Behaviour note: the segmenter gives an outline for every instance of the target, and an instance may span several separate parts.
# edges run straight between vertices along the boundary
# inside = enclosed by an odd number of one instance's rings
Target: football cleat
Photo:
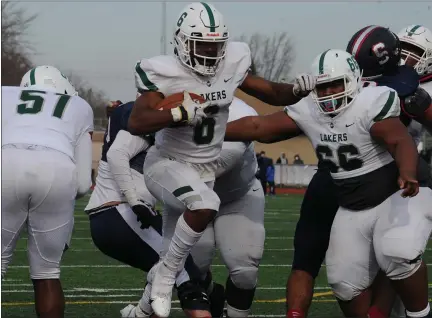
[[[210,302],[208,297],[203,288],[197,283],[193,281],[188,281],[177,287],[178,297],[183,310],[199,310],[206,311],[210,312]]]

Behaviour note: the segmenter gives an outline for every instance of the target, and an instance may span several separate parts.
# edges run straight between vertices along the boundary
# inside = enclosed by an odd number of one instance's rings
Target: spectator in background
[[[261,151],[258,157],[257,156],[258,165],[258,169],[259,169],[257,178],[259,179],[261,183],[263,188],[264,194],[267,194],[267,178],[266,173],[267,175],[267,169],[271,161],[271,159],[266,157],[264,151]]]
[[[303,161],[297,153],[294,157],[294,159],[293,164],[296,165],[304,165],[304,162]]]
[[[288,164],[288,159],[286,157],[285,153],[281,153],[280,157],[277,159],[276,164],[280,164],[284,165]]]
[[[275,169],[272,158],[271,160],[270,158],[269,164],[266,171],[266,180],[269,186],[269,194],[271,195],[275,195],[275,184],[274,180],[275,174]]]

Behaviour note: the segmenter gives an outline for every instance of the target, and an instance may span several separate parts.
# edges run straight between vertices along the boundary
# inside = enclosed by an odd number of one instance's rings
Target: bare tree
[[[259,33],[255,33],[249,36],[244,35],[238,40],[248,43],[250,47],[252,56],[252,73],[263,77],[268,80],[275,81],[288,81],[295,57],[294,54],[294,46],[287,32],[283,32],[278,34],[276,33],[271,36],[264,35]]]
[[[80,77],[75,74],[69,72],[67,76],[72,83],[75,87],[78,92],[79,96],[88,102],[93,109],[95,121],[94,122],[95,126],[95,130],[105,130],[107,122],[107,117],[106,108],[108,103],[108,99],[102,91],[93,88],[84,80]]]
[[[2,85],[19,85],[22,77],[32,66],[32,63],[30,59],[30,53],[32,50],[31,44],[27,40],[27,31],[36,17],[36,15],[28,15],[24,9],[16,5],[18,4],[8,1],[2,1],[1,4],[2,15],[1,24],[1,38],[2,54],[1,59]]]

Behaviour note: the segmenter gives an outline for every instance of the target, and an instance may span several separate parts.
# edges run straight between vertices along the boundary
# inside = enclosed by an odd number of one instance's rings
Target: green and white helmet
[[[426,75],[432,73],[432,32],[427,28],[423,26],[419,25],[410,25],[402,30],[397,34],[400,40],[402,48],[401,54],[402,58],[402,62],[405,63],[410,59],[414,60],[416,62],[413,66],[416,70],[419,75]]]
[[[215,76],[226,53],[226,46],[229,38],[229,34],[222,15],[213,5],[202,2],[188,4],[181,12],[176,22],[174,33],[174,43],[176,55],[182,64],[193,71],[202,76]]]
[[[315,89],[310,93],[313,99],[319,107],[320,112],[327,114],[332,114],[337,113],[348,107],[356,97],[362,88],[361,73],[358,63],[351,54],[343,50],[331,49],[319,54],[314,60],[312,66],[311,73],[315,76],[317,81]],[[343,84],[344,88],[340,93],[319,97],[316,90],[332,84]]]
[[[45,65],[36,67],[28,71],[23,77],[20,86],[23,87],[29,87],[36,86],[43,89],[44,88],[48,89],[57,93],[71,95],[71,96],[78,95],[78,93],[67,77],[60,72],[56,67],[50,66]]]

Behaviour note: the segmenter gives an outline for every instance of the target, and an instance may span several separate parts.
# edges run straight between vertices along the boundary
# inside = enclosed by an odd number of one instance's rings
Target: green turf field
[[[87,199],[77,202],[74,234],[70,248],[65,254],[62,271],[62,279],[67,303],[66,312],[66,317],[119,317],[119,310],[129,303],[135,303],[141,296],[144,283],[144,274],[138,270],[132,269],[105,256],[96,249],[91,240],[87,215],[83,211]],[[284,300],[286,279],[289,273],[293,250],[292,240],[301,202],[302,196],[298,195],[285,195],[267,198],[265,223],[266,227],[266,240],[264,256],[260,268],[259,284],[252,311],[252,317],[284,317]],[[13,261],[5,278],[2,282],[2,317],[27,317],[34,316],[32,284],[29,280],[26,253],[26,239],[22,238],[19,243]],[[338,308],[326,283],[325,271],[322,271],[317,281],[313,305],[309,317],[336,317],[340,316]],[[216,258],[212,267],[215,280],[223,284],[226,279],[226,271],[219,258]],[[173,304],[172,317],[180,317],[184,315],[178,310],[179,305],[177,301]],[[426,263],[432,263],[429,251],[425,257]]]

